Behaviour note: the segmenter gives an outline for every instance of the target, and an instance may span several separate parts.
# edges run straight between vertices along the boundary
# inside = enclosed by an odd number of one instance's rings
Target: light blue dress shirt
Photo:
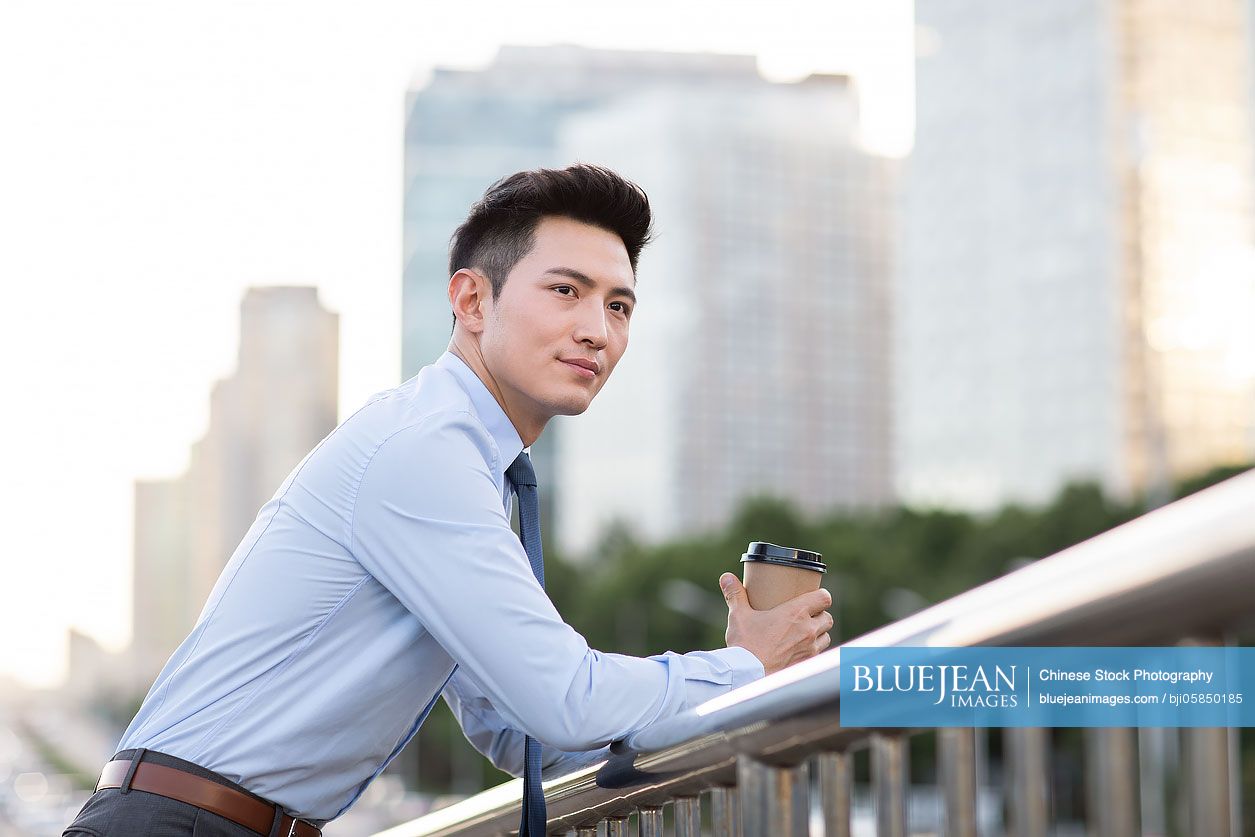
[[[410,380],[373,397],[306,456],[264,507],[221,574],[192,632],[164,667],[118,747],[146,747],[200,764],[283,806],[289,813],[321,824],[343,813],[411,738],[442,691],[470,741],[499,767],[516,775],[522,771],[523,730],[543,743],[547,774],[597,761],[605,746],[763,675],[762,664],[746,649],[733,648],[640,658],[594,651],[560,616],[536,580],[508,516],[512,496],[503,472],[523,448],[521,438],[493,396],[464,362],[449,352]]]

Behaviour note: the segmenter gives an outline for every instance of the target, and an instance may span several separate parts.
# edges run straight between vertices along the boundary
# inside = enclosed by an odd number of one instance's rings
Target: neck
[[[526,418],[521,411],[512,408],[495,378],[488,369],[477,342],[460,338],[455,333],[447,349],[464,362],[481,381],[499,405],[519,434],[525,448],[530,447],[543,431],[546,421]]]

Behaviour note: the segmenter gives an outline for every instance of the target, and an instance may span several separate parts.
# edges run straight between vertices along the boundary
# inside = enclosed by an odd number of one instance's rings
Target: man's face
[[[610,375],[627,346],[630,319],[635,302],[633,288],[635,280],[624,244],[616,234],[565,218],[543,218],[535,232],[533,249],[510,272],[496,301],[488,303],[480,347],[486,365],[504,399],[508,413],[543,423],[556,415],[575,415],[584,412]]]

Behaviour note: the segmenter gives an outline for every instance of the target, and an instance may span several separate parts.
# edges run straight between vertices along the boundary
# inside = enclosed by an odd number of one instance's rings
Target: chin
[[[592,398],[585,398],[575,397],[557,401],[551,405],[552,413],[556,415],[574,416],[579,415],[586,411],[591,404]]]

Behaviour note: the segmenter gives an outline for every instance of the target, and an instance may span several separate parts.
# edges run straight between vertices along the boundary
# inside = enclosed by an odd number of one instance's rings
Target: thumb
[[[719,583],[724,597],[730,609],[735,609],[748,604],[747,595],[744,587],[738,578],[733,573],[725,573],[720,576]]]

